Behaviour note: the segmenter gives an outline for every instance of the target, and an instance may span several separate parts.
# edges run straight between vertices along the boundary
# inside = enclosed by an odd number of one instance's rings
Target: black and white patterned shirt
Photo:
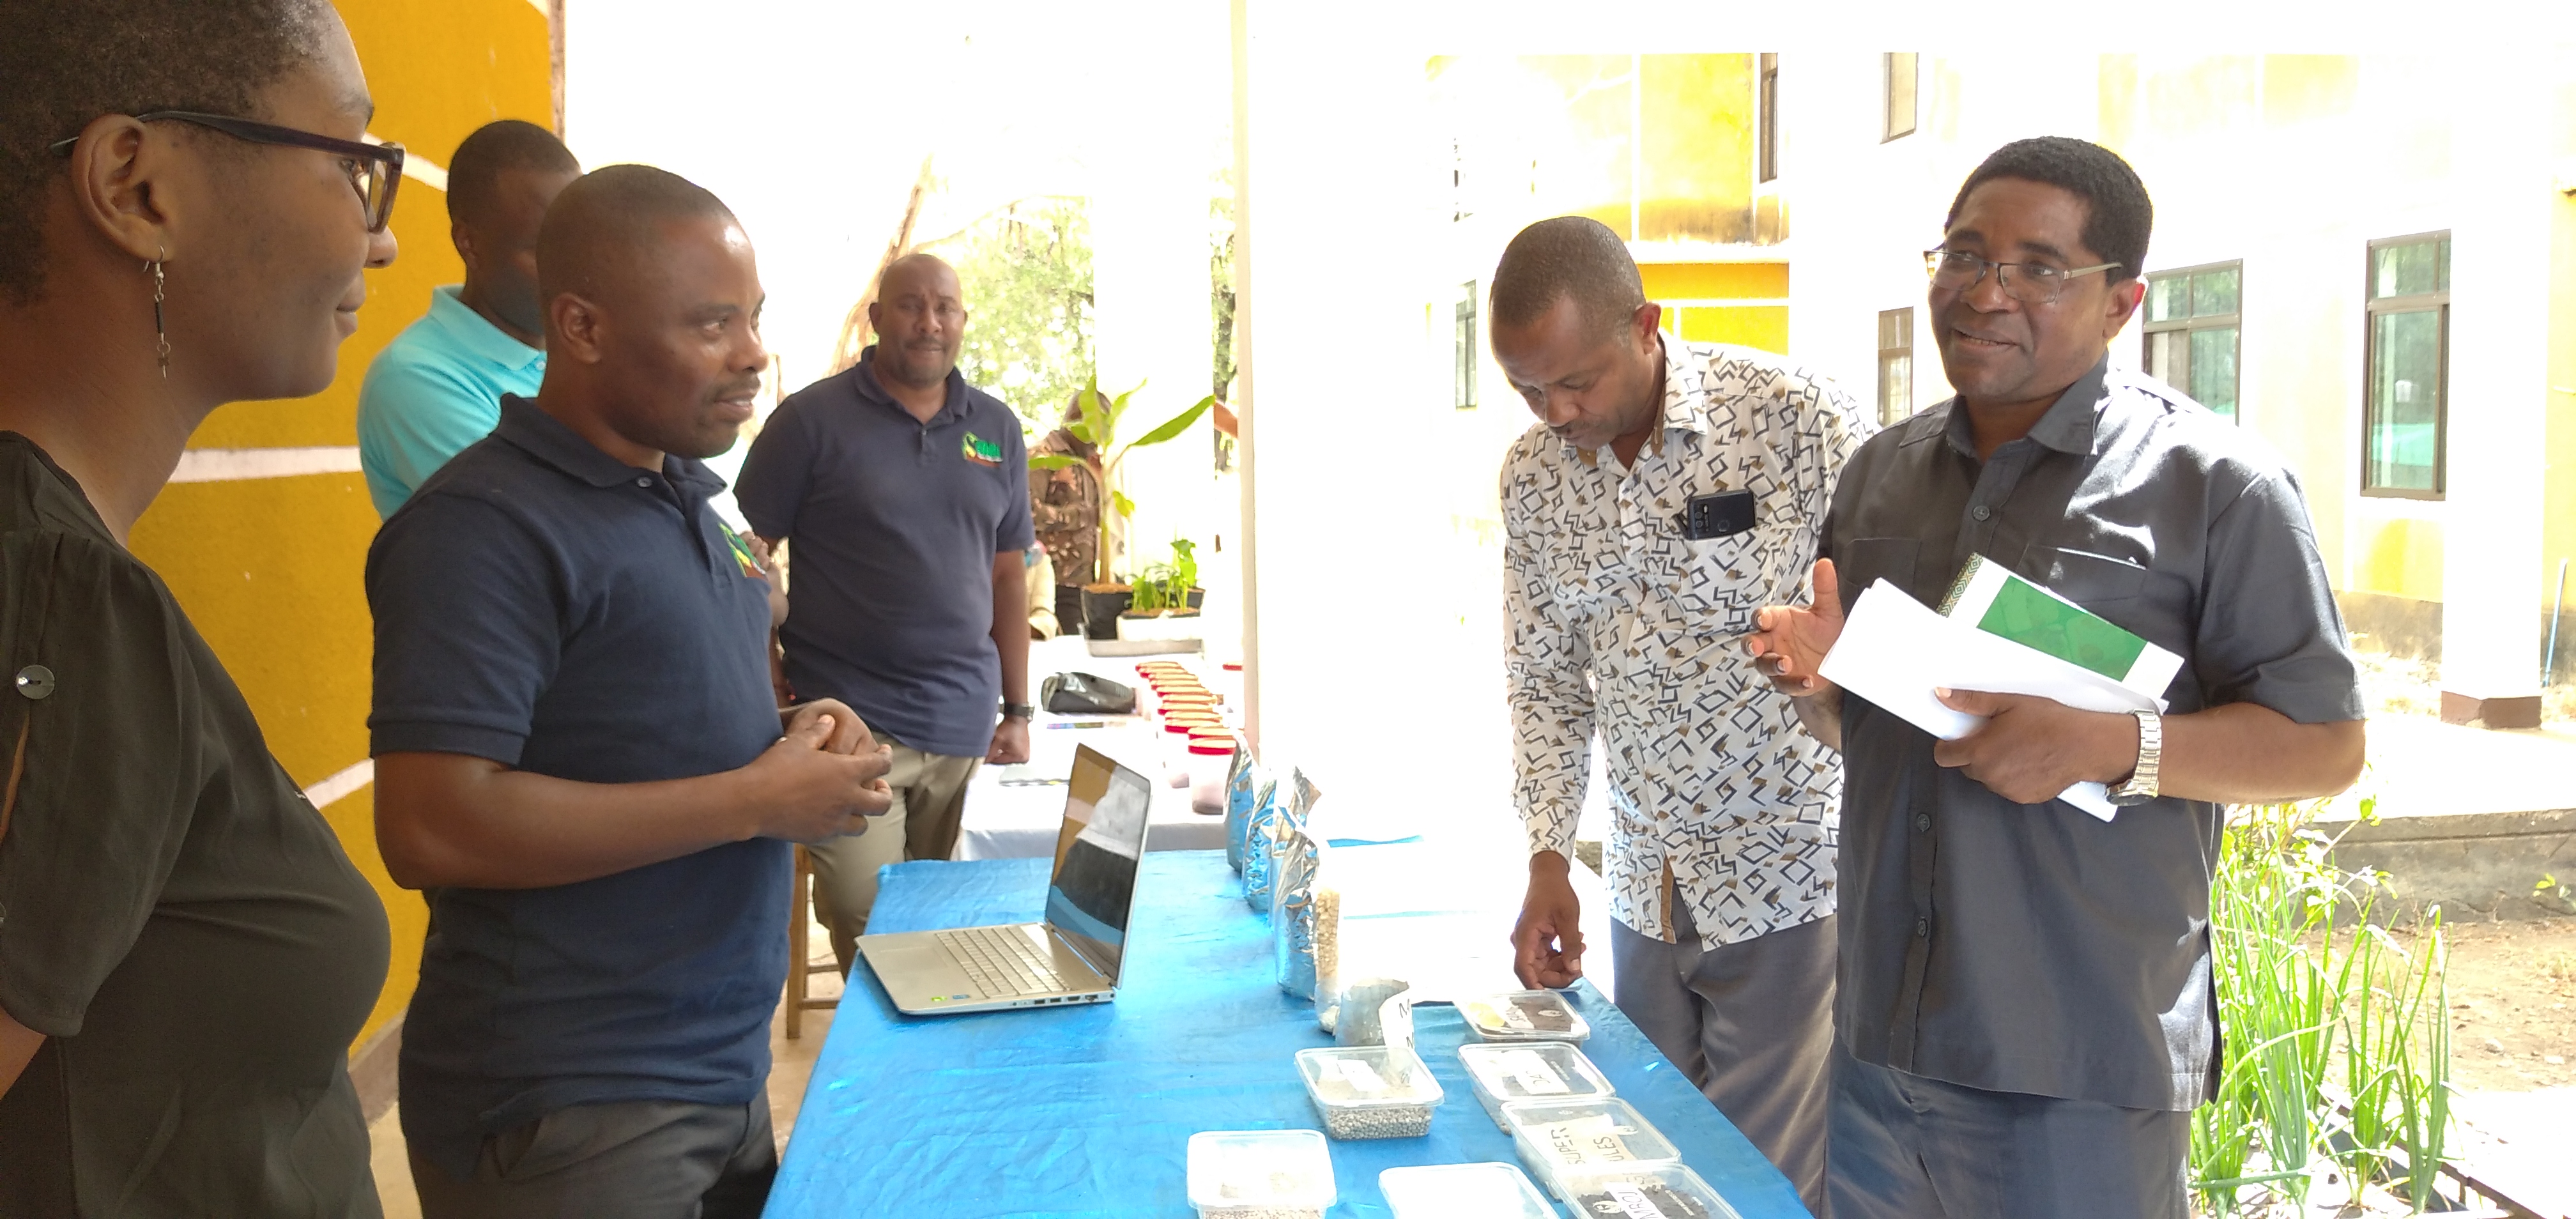
[[[1705,946],[1733,943],[1833,914],[1841,759],[1798,727],[1793,706],[1754,670],[1742,645],[1761,606],[1804,603],[1806,579],[1839,470],[1872,428],[1856,402],[1829,382],[1764,352],[1667,338],[1664,419],[1631,468],[1622,469],[1609,447],[1582,452],[1536,424],[1509,449],[1500,478],[1506,566],[1507,672],[1515,744],[1516,796],[1532,849],[1571,855],[1596,726],[1607,762],[1611,826],[1604,858],[1613,916],[1640,934],[1671,940],[1668,900],[1684,901]],[[1755,492],[1756,527],[1710,542],[1685,540],[1678,520],[1689,496],[1741,489]]]

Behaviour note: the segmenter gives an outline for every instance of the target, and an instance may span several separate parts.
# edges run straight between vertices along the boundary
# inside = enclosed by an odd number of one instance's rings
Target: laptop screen
[[[1125,936],[1147,831],[1152,789],[1143,776],[1084,745],[1076,753],[1046,906],[1046,922],[1070,940],[1112,983],[1119,978]]]

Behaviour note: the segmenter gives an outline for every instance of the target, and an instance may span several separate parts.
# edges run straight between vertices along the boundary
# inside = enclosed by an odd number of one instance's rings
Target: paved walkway
[[[2536,730],[2504,731],[2450,725],[2428,717],[2385,716],[2371,720],[2368,727],[2370,767],[2354,794],[2376,794],[2381,818],[2559,810],[2576,810],[2576,731],[2562,724]]]

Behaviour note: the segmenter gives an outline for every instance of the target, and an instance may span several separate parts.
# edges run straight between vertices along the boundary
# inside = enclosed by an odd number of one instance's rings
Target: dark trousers
[[[2187,1213],[2186,1169],[2190,1126],[2186,1112],[2128,1109],[2097,1102],[1983,1091],[1860,1062],[1836,1045],[1829,1164],[1832,1219],[2053,1219],[2075,1215],[2108,1219],[2182,1219]]]
[[[1809,1209],[1820,1214],[1825,1185],[1828,1095],[1837,946],[1834,916],[1704,951],[1695,927],[1677,902],[1674,915],[1675,944],[1657,941],[1614,921],[1612,931],[1617,1006],[1789,1180]]]
[[[1055,611],[1060,635],[1078,637],[1085,636],[1085,627],[1081,585],[1077,584],[1057,584],[1055,588]]]
[[[485,1139],[473,1180],[458,1180],[414,1151],[411,1168],[424,1219],[573,1219],[612,1215],[627,1219],[758,1219],[778,1167],[766,1095],[743,1105],[710,1106],[671,1102],[640,1102],[574,1106]]]

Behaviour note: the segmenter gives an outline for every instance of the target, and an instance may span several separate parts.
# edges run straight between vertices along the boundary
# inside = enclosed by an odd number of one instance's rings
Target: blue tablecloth
[[[1220,852],[1151,852],[1144,863],[1122,989],[1114,1004],[923,1018],[897,1014],[865,965],[854,971],[815,1069],[766,1213],[770,1216],[1130,1216],[1187,1219],[1186,1141],[1199,1130],[1320,1128],[1291,1058],[1297,1049],[1329,1044],[1307,1004],[1274,986],[1267,923],[1247,910]],[[1680,1147],[1689,1162],[1748,1219],[1806,1215],[1789,1184],[1605,998],[1585,984],[1570,996],[1594,1029],[1585,1050],[1616,1088]],[[1333,1219],[1388,1216],[1376,1175],[1389,1166],[1515,1160],[1510,1141],[1479,1106],[1454,1051],[1466,1033],[1454,1008],[1426,1005],[1417,1012],[1418,1048],[1448,1095],[1428,1137],[1331,1144],[1340,1197]],[[913,863],[889,867],[870,923],[874,931],[920,930],[1040,918],[1047,860]]]

